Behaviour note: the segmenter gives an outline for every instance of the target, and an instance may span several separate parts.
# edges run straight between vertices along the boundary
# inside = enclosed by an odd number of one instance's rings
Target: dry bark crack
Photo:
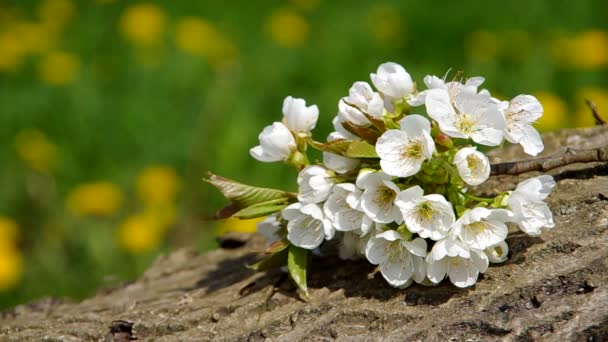
[[[608,170],[602,163],[564,165],[550,171],[559,182],[548,200],[557,226],[536,239],[514,231],[508,239],[512,254],[505,264],[491,267],[473,288],[458,289],[446,283],[436,287],[414,286],[405,290],[389,288],[379,274],[367,279],[374,267],[364,261],[345,262],[332,258],[315,258],[310,276],[311,301],[307,303],[298,300],[294,287],[279,270],[256,274],[243,266],[255,260],[263,242],[253,236],[241,247],[213,251],[202,255],[186,250],[180,250],[157,259],[140,279],[124,286],[105,290],[79,303],[48,299],[25,305],[0,313],[0,341],[104,341],[112,321],[123,320],[134,323],[133,334],[144,341],[463,341],[602,341],[608,339]],[[547,156],[553,155],[565,146],[575,149],[593,149],[608,145],[608,127],[563,131],[546,135]],[[539,173],[495,176],[480,192],[489,192],[509,188],[523,179]],[[519,146],[492,153],[495,164],[523,158]]]

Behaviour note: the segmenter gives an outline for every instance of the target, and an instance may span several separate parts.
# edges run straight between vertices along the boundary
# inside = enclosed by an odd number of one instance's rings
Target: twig
[[[604,125],[608,122],[599,114],[599,112],[594,102],[588,99],[585,99],[586,103],[589,107],[595,120],[595,126]]]
[[[535,171],[540,171],[545,172],[552,169],[571,164],[578,163],[601,162],[608,162],[608,146],[591,149],[575,149],[567,148],[564,152],[551,156],[519,161],[491,164],[491,175],[517,175],[528,172]]]

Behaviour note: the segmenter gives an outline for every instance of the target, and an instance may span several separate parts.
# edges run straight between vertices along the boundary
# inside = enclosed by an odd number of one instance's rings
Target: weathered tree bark
[[[184,249],[159,258],[139,280],[117,288],[102,290],[94,297],[75,303],[49,299],[25,305],[0,313],[0,341],[103,341],[113,320],[133,321],[134,334],[144,341],[379,341],[608,341],[608,165],[604,163],[572,164],[549,171],[559,182],[548,200],[557,226],[536,239],[514,231],[508,240],[511,250],[510,259],[504,264],[492,266],[473,288],[459,290],[447,282],[437,287],[414,286],[403,291],[389,287],[367,262],[345,262],[332,258],[315,258],[309,275],[310,303],[299,300],[293,285],[280,270],[257,274],[243,266],[255,260],[264,243],[254,236],[243,247],[217,250],[201,255]],[[604,127],[580,130],[567,130],[545,136],[547,151],[542,155],[551,155],[566,147],[585,149],[608,145],[608,128]],[[538,174],[533,172],[516,176],[504,175],[495,177],[479,192],[486,193],[511,188],[522,179]],[[518,146],[492,153],[495,163],[523,159]],[[127,341],[129,333],[116,331],[131,328],[127,322],[118,322],[113,327],[115,334],[106,336],[107,341]]]

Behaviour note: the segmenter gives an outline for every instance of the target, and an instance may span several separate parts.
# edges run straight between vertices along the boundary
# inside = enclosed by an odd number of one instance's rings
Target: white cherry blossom
[[[377,140],[376,147],[376,151],[381,160],[380,163],[382,170],[387,174],[398,177],[406,177],[414,175],[420,170],[422,163],[426,160],[431,158],[435,148],[435,144],[430,134],[430,122],[422,116],[413,114],[415,115],[408,115],[400,121],[400,130],[393,129],[388,130]]]
[[[392,230],[388,230],[370,238],[367,244],[365,254],[370,263],[378,265],[383,276],[390,285],[398,287],[404,286],[412,279],[419,283],[425,280],[426,273],[424,258],[427,256],[427,244],[424,239],[419,238],[409,241],[396,231]]]
[[[487,269],[489,262],[488,258],[483,251],[469,248],[467,245],[457,239],[449,237],[435,243],[432,249],[427,256],[427,276],[430,281],[434,283],[439,283],[447,276],[454,285],[462,288],[472,286],[477,280],[479,273],[484,273]]]
[[[335,183],[335,174],[331,171],[321,166],[313,165],[302,169],[298,175],[297,182],[299,187],[298,200],[304,203],[319,203],[325,201],[330,194]]]
[[[378,223],[403,222],[403,219],[398,207],[393,203],[400,191],[396,184],[392,181],[392,177],[380,171],[379,172],[361,171],[357,179],[356,185],[363,190],[360,203],[361,208],[369,218]]]
[[[306,134],[315,128],[319,114],[319,109],[315,104],[307,107],[304,99],[294,98],[289,96],[284,99],[282,111],[284,115],[284,123],[288,128],[297,133],[302,133]]]
[[[276,122],[271,125],[265,127],[259,136],[260,145],[250,149],[251,156],[260,161],[265,162],[274,162],[287,160],[296,149],[296,143],[293,135],[289,129],[284,124],[279,122]]]
[[[534,156],[541,152],[544,148],[541,136],[538,131],[531,125],[543,115],[543,108],[540,102],[534,96],[528,95],[518,95],[509,102],[505,112],[506,125],[505,132],[505,138],[512,143],[519,143],[523,148],[525,153]]]
[[[491,246],[484,250],[484,252],[488,258],[490,263],[501,263],[507,260],[509,250],[508,245],[505,240],[498,243],[498,244]]]
[[[375,73],[370,74],[370,77],[375,87],[386,97],[392,100],[396,100],[406,98],[411,94],[414,89],[414,84],[410,75],[401,65],[393,62],[388,62],[380,65]]]
[[[466,147],[459,150],[454,157],[454,162],[461,177],[465,183],[474,186],[481,184],[488,179],[491,171],[490,163],[486,155],[476,150],[476,147]]]
[[[510,211],[502,209],[489,209],[482,207],[475,207],[463,213],[461,217],[454,223],[453,234],[457,236],[471,248],[482,250],[499,243],[507,238],[508,230],[505,222],[509,221],[512,214]]]
[[[319,205],[311,203],[305,204],[297,202],[287,206],[281,213],[283,218],[288,221],[287,226],[287,239],[294,245],[303,248],[312,250],[320,246],[324,239],[331,240],[336,232],[330,221],[324,217],[323,211]]]
[[[397,197],[395,203],[400,209],[404,219],[404,222],[409,231],[416,233],[423,238],[429,238],[436,241],[445,238],[449,233],[455,221],[455,217],[452,206],[442,195],[436,194],[431,194],[424,196],[422,188],[418,186],[413,186],[401,192]]]
[[[338,234],[341,239],[338,248],[338,256],[343,260],[356,260],[360,258],[365,255],[365,248],[368,241],[368,237],[362,237],[355,232],[343,232]]]
[[[360,198],[362,194],[361,190],[351,183],[342,183],[335,186],[332,193],[324,204],[323,208],[326,216],[338,231],[356,231],[364,235],[372,229],[374,223],[360,208]]]
[[[278,215],[274,214],[267,217],[262,221],[257,224],[257,232],[261,235],[265,237],[269,244],[279,239],[278,233],[281,228],[281,224],[278,219]]]
[[[374,92],[370,85],[367,82],[355,82],[349,91],[349,96],[341,99],[338,106],[339,110],[338,117],[340,117],[342,121],[347,121],[359,126],[367,126],[371,124],[365,114],[369,115],[376,118],[381,118],[384,111],[384,104],[383,100],[378,93]]]
[[[552,176],[546,175],[537,177],[532,178],[519,183],[515,190],[509,196],[507,200],[508,207],[514,214],[513,222],[517,223],[520,229],[530,236],[538,236],[541,232],[543,228],[553,228],[554,224],[551,210],[544,201],[556,184]]]
[[[428,91],[425,100],[426,109],[430,117],[437,121],[441,131],[452,137],[459,138],[470,138],[476,143],[489,146],[495,146],[501,143],[503,139],[504,129],[506,124],[504,116],[499,109],[497,104],[491,100],[491,96],[487,92],[477,93],[476,87],[465,87],[452,99],[447,89],[433,89]]]
[[[427,92],[431,89],[444,89],[448,91],[450,99],[454,99],[459,92],[463,89],[472,87],[476,89],[486,80],[482,77],[478,76],[469,78],[463,83],[456,81],[445,82],[445,80],[433,75],[426,75],[423,80],[428,89],[426,90],[420,91],[407,102],[412,106],[417,106],[424,105]]]

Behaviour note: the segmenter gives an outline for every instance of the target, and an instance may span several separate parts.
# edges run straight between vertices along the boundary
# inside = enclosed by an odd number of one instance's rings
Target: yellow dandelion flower
[[[34,129],[26,129],[18,133],[15,138],[15,146],[18,157],[32,169],[41,172],[47,172],[52,170],[56,165],[58,158],[58,147],[45,136],[41,131]]]
[[[186,17],[178,20],[175,27],[175,41],[178,48],[187,53],[195,55],[203,55],[211,53],[215,50],[218,43],[221,38],[220,34],[214,26],[209,22],[203,19],[195,17]]]
[[[114,214],[120,209],[123,201],[123,196],[120,188],[111,182],[103,181],[95,182],[82,184],[78,186],[69,193],[66,202],[68,209],[73,213],[78,215],[107,216]]]
[[[27,47],[21,39],[14,32],[8,31],[0,32],[0,71],[16,71],[20,68],[27,51]]]
[[[181,187],[181,182],[175,170],[168,166],[164,165],[156,165],[145,168],[139,175],[136,182],[137,192],[139,196],[144,202],[153,204],[160,203],[169,203],[175,200],[175,198]]]
[[[0,250],[7,247],[15,246],[18,240],[20,235],[17,223],[12,219],[8,217],[4,216],[0,216]]]
[[[75,55],[67,52],[55,51],[56,52],[51,52],[44,56],[38,67],[39,78],[46,84],[54,86],[61,86],[69,84],[75,80],[78,74],[80,66],[79,58]]]
[[[23,270],[23,258],[20,252],[16,248],[8,246],[0,246],[0,292],[6,291],[14,288],[21,281]]]
[[[55,43],[55,36],[41,24],[39,23],[28,21],[19,21],[14,26],[15,34],[20,37],[22,43],[29,53],[40,53],[45,52],[51,49]]]
[[[590,87],[588,88],[583,88],[577,91],[575,98],[576,108],[575,116],[574,120],[576,127],[590,127],[595,125],[595,121],[588,106],[585,101],[587,99],[593,101],[596,106],[599,113],[604,117],[608,117],[608,90],[599,88]]]
[[[405,40],[404,33],[403,22],[398,10],[392,6],[387,4],[377,5],[369,10],[368,21],[373,38],[378,41],[385,44],[389,44],[394,47],[398,47],[402,46]]]
[[[495,60],[498,50],[498,42],[495,34],[489,31],[482,30],[478,31],[475,31],[471,33],[466,37],[465,46],[467,56],[473,61],[479,63],[487,63]]]
[[[166,16],[162,9],[156,5],[149,3],[140,3],[128,7],[122,14],[120,20],[120,29],[124,37],[135,44],[144,46],[155,45],[159,43],[165,30],[166,22]]]
[[[265,217],[243,220],[232,218],[220,221],[219,222],[216,230],[216,234],[219,235],[225,234],[229,232],[252,233],[257,232],[257,224],[262,221]]]
[[[158,222],[145,215],[133,215],[135,216],[128,217],[119,227],[116,234],[117,241],[120,247],[130,253],[136,254],[140,254],[148,252],[158,247],[162,241],[163,235],[163,231],[159,225]]]
[[[61,30],[64,26],[70,22],[74,15],[75,11],[75,5],[69,0],[42,0],[39,5],[38,10],[38,14],[42,23],[48,30],[55,31]]]
[[[290,48],[295,48],[303,46],[306,42],[309,36],[310,27],[307,20],[297,12],[290,9],[285,8],[276,10],[268,17],[266,25],[267,32],[275,43],[281,47]]]
[[[596,69],[608,66],[608,32],[597,30],[588,30],[572,37],[564,36],[558,36],[552,43],[552,51],[553,57],[557,65],[567,68],[584,69]]]
[[[544,110],[543,116],[538,121],[536,127],[543,131],[554,130],[566,126],[568,122],[567,112],[568,110],[567,104],[559,97],[552,93],[543,91],[535,93],[534,95],[542,105]]]
[[[312,11],[318,9],[320,5],[321,1],[322,0],[289,0],[290,4],[297,8],[301,10],[308,11]]]

